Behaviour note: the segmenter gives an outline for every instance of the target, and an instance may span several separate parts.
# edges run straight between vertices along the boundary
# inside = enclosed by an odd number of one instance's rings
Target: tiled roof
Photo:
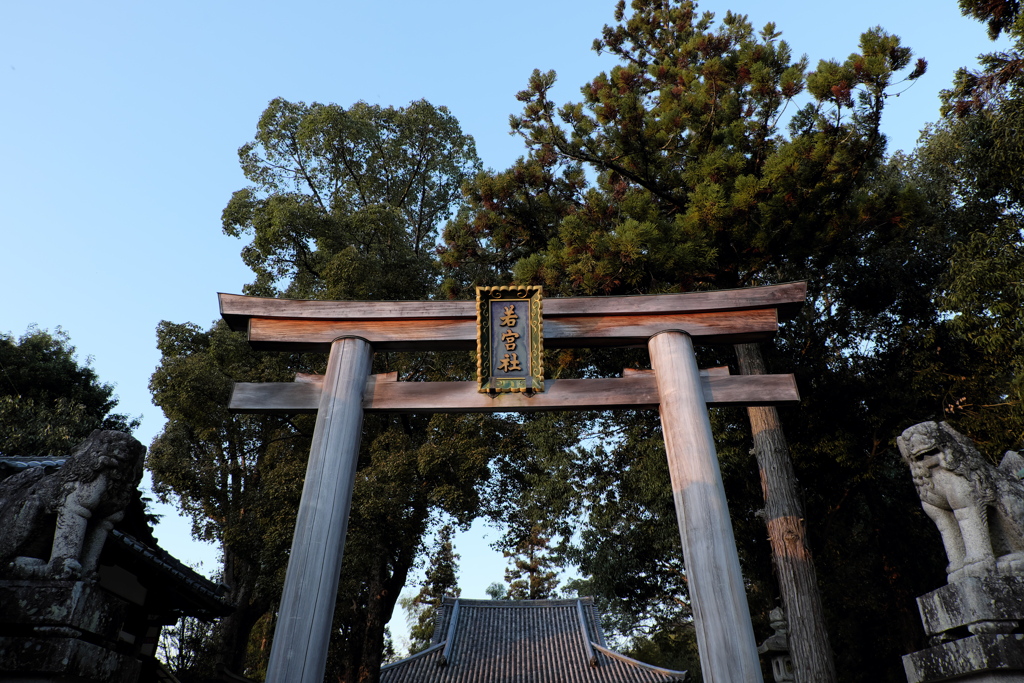
[[[63,466],[68,456],[0,456],[0,473],[7,472],[14,473],[30,467],[51,467],[58,468]]]
[[[666,683],[686,680],[687,673],[650,666],[607,649],[592,598],[563,600],[491,601],[444,598],[431,646],[421,653],[382,668],[380,683]]]
[[[233,612],[235,608],[227,599],[228,588],[221,584],[216,584],[187,566],[159,547],[152,547],[114,528],[108,542],[116,543],[122,551],[131,556],[155,576],[174,597],[177,608],[184,614],[206,619],[224,616]]]
[[[235,609],[227,600],[227,587],[213,582],[182,563],[155,544],[155,538],[148,543],[121,529],[115,527],[111,532],[100,560],[116,552],[120,559],[134,565],[154,582],[163,585],[162,596],[173,612],[201,618],[207,620],[229,614]],[[0,480],[23,470],[37,467],[58,469],[64,466],[70,455],[54,456],[0,456]],[[135,522],[143,527],[150,536],[148,523],[140,512]],[[124,523],[131,521],[133,509],[129,507]]]

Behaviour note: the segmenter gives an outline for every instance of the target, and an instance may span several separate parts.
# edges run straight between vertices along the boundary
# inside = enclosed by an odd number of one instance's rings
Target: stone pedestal
[[[917,599],[923,625],[933,647],[903,657],[908,683],[930,683],[940,681],[955,681],[967,683],[1024,683],[1024,634],[1019,632],[1024,618],[1024,577],[982,578],[970,577],[947,585]]]
[[[138,680],[142,664],[134,654],[137,645],[125,630],[133,606],[91,583],[75,581],[0,580],[0,680],[17,681],[76,683],[133,683]]]

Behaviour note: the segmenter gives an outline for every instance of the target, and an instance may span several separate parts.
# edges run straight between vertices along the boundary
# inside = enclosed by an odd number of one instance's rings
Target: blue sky
[[[605,0],[522,0],[518,3],[448,2],[200,2],[181,0],[175,3],[110,1],[101,2],[6,2],[0,22],[0,167],[0,331],[21,335],[31,323],[49,329],[64,327],[83,358],[90,355],[102,380],[116,384],[122,410],[144,418],[137,436],[147,445],[162,427],[162,414],[149,402],[148,379],[158,361],[154,330],[161,319],[208,326],[217,316],[216,292],[238,292],[251,279],[238,256],[243,243],[220,233],[220,213],[232,192],[245,186],[237,161],[236,149],[251,138],[261,111],[273,97],[349,105],[358,100],[397,107],[420,98],[449,107],[475,141],[485,167],[504,168],[523,152],[518,139],[508,135],[508,115],[520,112],[515,97],[534,68],[559,72],[558,101],[578,100],[578,88],[612,63],[589,50],[593,40],[612,19],[613,3]],[[929,72],[910,90],[888,101],[883,123],[892,149],[911,150],[921,128],[938,118],[938,90],[948,86],[955,70],[994,48],[981,24],[961,17],[955,0],[866,1],[829,4],[808,0],[772,3],[737,0],[699,3],[702,10],[746,13],[757,28],[772,20],[798,56],[842,59],[856,48],[861,31],[880,24],[929,61]],[[502,562],[482,550],[480,532],[462,541],[464,595],[482,598],[483,587],[502,578]],[[168,522],[157,531],[162,543],[185,560],[204,556],[186,543],[187,526]]]

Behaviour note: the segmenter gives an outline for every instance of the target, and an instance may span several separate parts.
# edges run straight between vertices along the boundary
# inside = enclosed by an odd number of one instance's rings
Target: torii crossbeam
[[[230,410],[245,413],[317,413],[317,418],[267,676],[268,683],[322,682],[358,455],[363,412],[489,412],[655,408],[660,409],[704,679],[710,683],[761,683],[762,679],[737,553],[707,411],[709,405],[776,405],[800,401],[792,375],[729,376],[727,369],[698,371],[693,344],[731,344],[765,340],[776,334],[780,310],[785,315],[804,303],[806,283],[793,283],[776,286],[681,294],[545,299],[542,334],[547,348],[648,346],[653,371],[625,371],[620,379],[546,380],[543,393],[480,394],[476,382],[400,382],[395,375],[370,375],[373,350],[470,350],[476,344],[476,308],[474,302],[433,302],[299,301],[220,294],[221,313],[232,329],[246,331],[253,347],[266,350],[330,352],[325,376],[299,376],[294,383],[236,384]]]

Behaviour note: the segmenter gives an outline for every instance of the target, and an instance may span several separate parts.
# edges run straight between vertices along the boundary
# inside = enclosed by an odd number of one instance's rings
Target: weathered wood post
[[[660,411],[681,538],[703,676],[708,683],[762,683],[761,669],[717,456],[692,341],[688,333],[673,330],[659,333],[649,339],[648,346],[660,398]]]
[[[357,336],[333,340],[319,402],[313,438],[266,679],[268,683],[322,683],[323,679],[356,471],[363,414],[362,397],[371,370],[372,348],[366,340]]]

